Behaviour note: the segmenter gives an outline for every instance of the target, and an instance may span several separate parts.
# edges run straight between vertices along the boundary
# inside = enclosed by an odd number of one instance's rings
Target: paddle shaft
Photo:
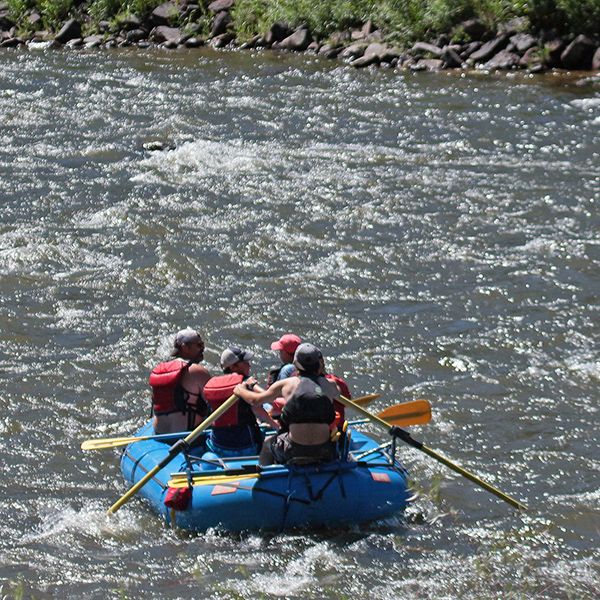
[[[387,422],[359,406],[341,395],[338,399],[347,407],[353,409],[357,412],[386,429],[392,435],[398,437],[411,446],[423,452],[474,483],[485,489],[519,510],[527,510],[526,506],[510,497],[461,467],[440,455],[420,442],[413,439],[409,433],[396,426],[391,427]]]
[[[174,432],[176,433],[159,434],[150,436],[126,437],[86,440],[81,445],[82,450],[94,450],[117,447],[127,445],[134,442],[149,440],[164,440],[181,438],[189,434],[187,432]],[[380,396],[380,394],[373,394],[358,398],[354,401],[360,403],[367,404]],[[406,426],[412,423],[402,423]]]
[[[149,481],[162,469],[172,461],[176,455],[183,451],[206,429],[220,416],[225,412],[238,400],[237,396],[233,395],[212,413],[197,427],[187,436],[177,442],[171,447],[167,456],[158,464],[152,469],[108,510],[108,514],[113,514],[142,488]]]

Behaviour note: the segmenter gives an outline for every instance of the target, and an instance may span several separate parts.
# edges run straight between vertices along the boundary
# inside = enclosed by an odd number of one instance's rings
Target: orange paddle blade
[[[430,422],[431,418],[431,409],[428,401],[424,400],[417,400],[392,406],[377,414],[378,417],[393,425],[404,426],[422,424],[426,424]]]

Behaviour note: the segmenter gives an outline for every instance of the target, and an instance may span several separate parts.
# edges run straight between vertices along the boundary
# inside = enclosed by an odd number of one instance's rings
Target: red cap
[[[297,336],[293,334],[286,334],[281,337],[280,341],[272,342],[271,347],[272,350],[283,350],[293,355],[298,347],[301,343],[301,339]]]

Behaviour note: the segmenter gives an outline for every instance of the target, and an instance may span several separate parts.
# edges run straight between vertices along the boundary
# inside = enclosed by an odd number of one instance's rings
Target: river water
[[[237,599],[597,599],[600,595],[600,470],[598,412],[600,296],[600,79],[596,76],[362,71],[309,56],[202,51],[3,51],[0,72],[0,338],[0,579],[8,599]],[[234,343],[255,352],[253,372],[261,378],[277,361],[269,343],[290,331],[322,347],[330,369],[347,380],[355,395],[381,392],[372,410],[423,397],[432,404],[433,422],[411,428],[414,437],[530,507],[524,515],[415,449],[401,447],[401,457],[414,478],[416,499],[406,512],[385,521],[341,530],[231,535],[218,531],[192,536],[166,529],[138,497],[109,518],[105,512],[124,492],[116,449],[82,453],[82,440],[132,434],[149,414],[148,371],[167,356],[174,332],[188,324],[202,330],[207,344],[206,367],[217,375],[220,350]],[[382,441],[386,433],[364,426]]]

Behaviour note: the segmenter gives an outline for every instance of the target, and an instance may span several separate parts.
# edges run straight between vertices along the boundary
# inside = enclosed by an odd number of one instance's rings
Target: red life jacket
[[[216,410],[222,404],[233,395],[234,388],[245,379],[243,375],[238,373],[230,374],[211,378],[204,387],[203,393],[206,400],[209,404],[212,411]],[[235,403],[222,415],[213,423],[213,428],[241,425],[256,424],[256,419],[249,405],[243,401],[239,401]]]
[[[149,382],[152,388],[152,395],[155,415],[166,415],[175,412],[181,412],[185,414],[191,408],[188,404],[190,394],[185,390],[181,384],[181,380],[184,373],[188,370],[191,363],[178,360],[172,360],[174,361],[164,362],[155,367],[150,375]]]
[[[345,405],[341,404],[340,402],[334,401],[334,407],[336,414],[336,419],[332,425],[332,429],[335,425],[340,429],[342,428],[345,418]],[[341,394],[347,399],[351,399],[351,394],[347,385],[344,380],[332,374],[328,374],[324,376],[330,380],[337,384],[340,390]]]

